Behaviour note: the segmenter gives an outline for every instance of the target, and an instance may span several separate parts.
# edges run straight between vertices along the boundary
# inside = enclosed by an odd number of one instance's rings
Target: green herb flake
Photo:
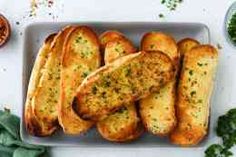
[[[191,75],[193,75],[193,70],[189,70],[189,75],[193,76]]]
[[[83,72],[82,75],[83,78],[86,78],[89,74],[89,72]]]
[[[94,86],[92,88],[92,93],[95,94],[97,93],[97,88],[98,87]]]
[[[220,43],[216,43],[218,44],[216,45],[219,50],[223,48],[222,47]]]
[[[161,4],[166,6],[170,11],[173,11],[177,9],[175,8],[177,8],[179,4],[183,2],[183,0],[161,0]]]
[[[202,66],[204,65],[201,63],[197,63],[197,65],[201,67]]]
[[[191,91],[190,95],[191,95],[192,98],[195,94],[196,96],[196,91]]]
[[[158,16],[160,17],[158,18],[164,18],[164,16],[161,12]]]
[[[204,100],[200,99],[199,98],[198,103],[202,103],[203,101]]]

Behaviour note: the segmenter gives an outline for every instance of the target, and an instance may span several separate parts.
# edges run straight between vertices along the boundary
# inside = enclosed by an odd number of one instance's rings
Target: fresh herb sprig
[[[216,130],[217,136],[221,137],[223,142],[223,145],[218,144],[214,144],[208,147],[206,151],[205,152],[205,157],[229,157],[233,156],[233,154],[230,150],[235,144],[236,146],[236,108],[230,110],[224,115],[220,116],[217,123],[217,127]]]

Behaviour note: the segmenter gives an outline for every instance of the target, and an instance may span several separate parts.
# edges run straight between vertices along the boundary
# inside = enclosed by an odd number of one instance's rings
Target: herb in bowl
[[[228,24],[227,28],[228,34],[230,38],[231,41],[235,44],[236,44],[236,13],[234,13],[231,17]]]

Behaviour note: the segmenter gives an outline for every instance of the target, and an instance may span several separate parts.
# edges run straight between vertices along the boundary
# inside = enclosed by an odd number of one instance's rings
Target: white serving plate
[[[77,23],[55,22],[52,23],[36,23],[29,25],[25,28],[24,36],[23,55],[23,77],[22,88],[23,92],[22,99],[22,110],[24,115],[24,106],[26,95],[28,83],[32,67],[34,63],[35,57],[37,53],[45,38],[50,34],[58,31],[65,26],[69,24],[75,24],[86,25],[90,26],[99,34],[107,30],[117,30],[122,32],[135,43],[138,48],[141,37],[145,33],[151,31],[160,31],[168,33],[174,37],[177,41],[183,38],[189,37],[197,40],[204,44],[210,43],[210,35],[208,27],[206,25],[199,23],[172,23],[144,22],[95,22]],[[66,135],[61,131],[56,132],[53,136],[47,137],[34,137],[28,134],[25,128],[24,121],[22,117],[21,128],[21,136],[24,141],[28,143],[41,145],[54,146],[68,146],[91,147],[157,147],[176,147],[170,143],[167,138],[163,138],[157,137],[147,133],[145,133],[138,139],[133,142],[125,144],[112,143],[105,140],[97,133],[95,127],[83,135],[77,136],[72,136]],[[208,135],[198,147],[204,146],[208,140],[209,136]],[[212,97],[214,100],[214,91]],[[210,131],[212,127],[214,126],[210,125]]]

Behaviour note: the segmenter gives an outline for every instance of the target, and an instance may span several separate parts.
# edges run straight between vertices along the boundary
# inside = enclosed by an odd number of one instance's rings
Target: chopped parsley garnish
[[[161,12],[159,15],[159,18],[164,18],[164,16]]]
[[[201,63],[197,63],[197,65],[201,67],[203,64]]]
[[[200,99],[199,98],[198,103],[202,103],[203,101],[204,100]]]
[[[94,86],[92,88],[92,93],[95,94],[97,93],[97,88],[98,87]]]
[[[125,75],[126,77],[131,75],[131,68],[126,68],[125,71]]]
[[[192,75],[193,75],[193,70],[189,70],[189,74]]]
[[[152,45],[151,43],[150,48],[153,49],[155,45],[153,43]]]
[[[89,75],[89,72],[83,72],[82,77],[85,78]]]

